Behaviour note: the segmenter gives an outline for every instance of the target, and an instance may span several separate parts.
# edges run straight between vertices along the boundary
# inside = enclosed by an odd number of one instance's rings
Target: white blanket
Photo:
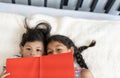
[[[29,17],[29,24],[30,26],[34,26],[39,22],[44,20],[49,22],[51,24],[52,28],[51,34],[60,34],[65,35],[69,37],[74,41],[77,46],[88,45],[92,40],[96,40],[96,44],[95,46],[84,51],[82,54],[90,70],[93,74],[95,78],[120,78],[120,73],[119,75],[120,69],[120,61],[119,63],[120,57],[119,58],[120,52],[120,35],[119,37],[120,29],[120,21],[95,20],[80,19],[76,18],[66,17],[56,18],[51,16],[41,15],[34,15],[36,16]],[[0,54],[0,71],[2,71],[2,65],[5,64],[5,59],[19,53],[19,45],[21,38],[22,34],[25,32],[24,25],[24,16],[19,15],[9,14],[0,13]]]

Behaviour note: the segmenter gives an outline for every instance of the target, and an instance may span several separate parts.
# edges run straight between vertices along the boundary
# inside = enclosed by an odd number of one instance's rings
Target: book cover
[[[70,51],[70,53],[65,53],[53,55],[50,55],[38,57],[22,58],[17,58],[7,59],[6,68],[7,72],[10,72],[10,76],[6,77],[9,78],[75,78],[74,69],[73,55]]]

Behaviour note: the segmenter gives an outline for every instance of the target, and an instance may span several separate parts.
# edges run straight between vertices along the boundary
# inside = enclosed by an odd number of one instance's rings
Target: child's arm
[[[4,78],[10,75],[10,73],[7,73],[5,69],[0,75],[0,78]]]
[[[94,78],[92,73],[87,69],[83,69],[80,74],[82,76],[79,78]]]

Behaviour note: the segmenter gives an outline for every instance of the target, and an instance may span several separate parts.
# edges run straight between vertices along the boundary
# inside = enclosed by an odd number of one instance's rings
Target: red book
[[[74,67],[73,56],[72,52],[68,53],[65,53],[53,55],[50,55],[38,57],[20,58],[17,58],[7,59],[6,68],[7,72],[10,72],[10,76],[6,77],[9,78],[75,78]]]

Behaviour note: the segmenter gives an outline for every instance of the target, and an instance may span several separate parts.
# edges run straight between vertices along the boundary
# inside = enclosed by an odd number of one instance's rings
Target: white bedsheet
[[[31,26],[35,26],[39,21],[44,20],[48,21],[51,25],[52,26],[52,30],[51,34],[60,34],[68,36],[74,41],[77,46],[86,45],[88,45],[91,41],[92,40],[96,40],[96,44],[95,47],[90,48],[84,51],[82,54],[91,72],[93,73],[94,77],[95,78],[120,78],[120,61],[119,63],[120,57],[120,35],[119,37],[120,29],[120,21],[96,20],[90,20],[82,19],[67,17],[56,18],[54,17],[43,15],[36,15],[32,17],[29,17],[29,25]],[[25,32],[24,27],[24,16],[11,14],[0,13],[0,54],[0,71],[2,71],[2,65],[5,64],[5,59],[19,53],[19,44],[21,39],[22,33],[24,33]]]
[[[36,14],[44,14],[57,17],[65,16],[69,16],[79,18],[95,19],[110,20],[120,20],[120,16],[115,15],[117,16],[107,14],[97,13],[85,12],[79,11],[65,10],[55,9],[51,8],[39,7],[32,6],[22,5],[14,4],[4,3],[0,3],[0,12],[14,13],[19,14],[26,16],[30,16]]]

